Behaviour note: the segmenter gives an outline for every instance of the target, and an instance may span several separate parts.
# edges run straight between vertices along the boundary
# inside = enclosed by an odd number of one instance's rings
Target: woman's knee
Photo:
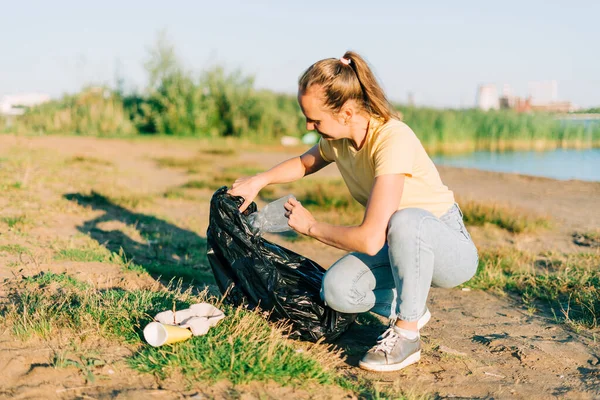
[[[465,257],[460,264],[452,266],[455,267],[450,271],[440,271],[434,275],[432,282],[433,286],[441,288],[453,288],[467,282],[474,277],[477,271],[479,263],[479,258],[476,250],[473,245],[473,250],[470,251],[468,256]]]
[[[388,226],[388,234],[387,232],[388,243],[392,243],[396,240],[403,240],[406,238],[414,238],[422,225],[423,220],[430,218],[436,218],[433,214],[423,209],[417,208],[406,208],[395,212],[390,219]]]
[[[357,260],[347,259],[342,259],[332,266],[325,274],[323,278],[321,290],[321,298],[327,306],[339,312],[348,313],[356,313],[368,311],[373,306],[372,301],[367,300],[369,289],[361,287],[360,275],[365,273],[360,266],[354,265]],[[353,256],[349,255],[344,258]]]

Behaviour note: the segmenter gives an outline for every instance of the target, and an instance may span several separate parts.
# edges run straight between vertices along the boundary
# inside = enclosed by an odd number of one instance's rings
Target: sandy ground
[[[380,387],[397,387],[416,393],[427,393],[443,398],[539,399],[558,398],[587,399],[600,398],[600,349],[592,331],[575,332],[564,325],[556,324],[550,314],[543,311],[531,314],[518,299],[475,290],[471,291],[432,289],[428,305],[434,317],[422,332],[425,351],[421,362],[398,373],[380,374],[363,372],[356,367],[358,359],[371,345],[383,326],[354,326],[338,343],[346,349],[346,370],[377,382]],[[88,385],[76,368],[54,369],[49,363],[51,348],[40,340],[19,341],[7,330],[0,329],[0,398],[116,398],[120,399],[155,398],[341,398],[348,395],[342,390],[326,393],[262,384],[233,387],[226,382],[189,390],[178,389],[176,381],[159,382],[151,376],[131,372],[120,360],[128,350],[111,346],[114,362],[108,362],[99,373],[104,378]],[[567,252],[582,251],[572,240],[572,232],[600,228],[600,183],[565,181],[454,168],[439,168],[443,180],[460,198],[496,202],[551,216],[557,223],[553,230],[532,235],[512,235],[500,230],[476,228],[469,229],[478,247],[508,246],[536,252],[555,250]],[[0,136],[0,161],[18,147],[46,157],[91,157],[110,161],[119,172],[111,183],[138,193],[157,194],[189,180],[184,171],[158,167],[153,157],[194,157],[204,145],[191,141],[158,142],[134,140],[123,141],[68,137],[45,137],[31,138]],[[0,303],[10,301],[6,296],[13,280],[45,270],[66,271],[101,286],[150,287],[157,283],[149,277],[124,276],[122,270],[103,263],[60,263],[42,257],[40,262],[0,256]],[[74,202],[71,207],[45,214],[45,223],[32,229],[28,241],[40,244],[69,239],[78,234],[86,223],[107,224],[101,229],[110,230],[124,222],[106,218],[107,210],[82,211]],[[17,207],[42,209],[68,193],[83,193],[93,188],[103,177],[94,178],[89,182],[80,182],[66,170],[59,170],[59,180],[34,184],[38,203],[14,206],[0,196],[0,213],[9,214]],[[208,222],[208,192],[204,201],[158,201],[155,205],[171,224],[185,226],[203,239]],[[345,253],[314,242],[297,241],[283,244],[327,267]],[[289,151],[268,152],[246,151],[236,157],[238,162],[270,166],[289,157]],[[42,165],[32,156],[24,164],[21,174],[27,174],[33,183]],[[337,176],[336,167],[329,166],[312,178]],[[0,245],[5,236],[0,231]]]

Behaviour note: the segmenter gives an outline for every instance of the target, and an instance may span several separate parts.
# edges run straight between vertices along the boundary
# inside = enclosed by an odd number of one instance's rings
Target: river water
[[[486,151],[480,151],[462,155],[452,156],[435,156],[431,158],[437,165],[445,165],[501,172],[517,173],[529,175],[546,177],[564,180],[575,179],[589,181],[600,181],[600,149],[581,150],[559,149],[552,151],[541,152],[529,151],[520,151],[499,153]]]

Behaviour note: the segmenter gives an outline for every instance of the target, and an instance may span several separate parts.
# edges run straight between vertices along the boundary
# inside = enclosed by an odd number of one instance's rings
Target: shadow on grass
[[[206,257],[207,239],[191,231],[183,229],[153,216],[130,211],[116,204],[103,195],[93,192],[91,195],[76,193],[63,195],[66,199],[75,202],[81,206],[103,211],[102,215],[78,226],[79,231],[89,236],[113,253],[120,254],[135,265],[131,269],[140,268],[148,272],[155,278],[166,280],[183,278],[185,282],[210,286],[211,292],[218,293],[211,269]],[[363,313],[356,322],[335,344],[342,349],[349,365],[357,365],[359,359],[374,343],[378,335],[386,328],[378,319],[368,313]],[[106,222],[118,221],[134,228],[151,244],[145,244],[134,240],[120,230],[106,230],[101,228]]]
[[[383,323],[373,314],[369,312],[359,314],[355,322],[335,343],[337,347],[341,348],[345,357],[345,361],[348,365],[357,367],[359,361],[370,348],[375,344],[378,337],[388,327]]]
[[[214,288],[215,283],[211,269],[206,257],[206,239],[191,231],[180,228],[154,216],[133,212],[114,203],[106,197],[93,191],[91,195],[77,193],[65,194],[63,197],[84,207],[90,207],[94,210],[101,210],[105,213],[97,218],[87,221],[82,225],[77,227],[80,232],[88,235],[110,251],[120,255],[124,258],[126,269],[142,269],[155,278],[159,278],[164,281],[181,278],[187,283],[210,285]],[[117,221],[133,227],[138,230],[147,243],[141,243],[132,239],[120,230],[103,230],[99,226],[105,222]]]

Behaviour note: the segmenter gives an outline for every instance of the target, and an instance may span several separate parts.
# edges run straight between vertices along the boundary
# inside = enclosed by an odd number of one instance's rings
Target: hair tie
[[[349,65],[351,61],[352,60],[343,57],[339,59],[341,60],[340,61],[345,65]]]

